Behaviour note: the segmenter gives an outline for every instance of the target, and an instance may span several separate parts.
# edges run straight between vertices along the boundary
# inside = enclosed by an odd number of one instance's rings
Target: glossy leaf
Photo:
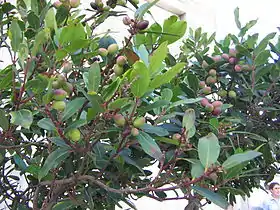
[[[50,121],[52,120],[48,118],[44,118],[40,120],[39,120],[37,124],[40,128],[52,131],[56,130],[56,128],[52,121]]]
[[[87,83],[88,94],[93,95],[97,93],[101,80],[101,75],[100,68],[99,64],[95,62],[90,67],[88,73],[88,85]]]
[[[136,97],[141,97],[145,94],[148,89],[150,81],[150,77],[149,72],[147,68],[143,62],[138,61],[133,65],[133,69],[130,76],[131,77],[131,81],[133,81],[131,87],[131,91],[134,95]]]
[[[177,101],[172,104],[170,104],[172,105],[167,108],[170,109],[177,106],[187,104],[193,104],[198,102],[201,101],[202,98],[187,98],[189,99],[185,99]]]
[[[13,159],[16,164],[21,170],[21,171],[25,171],[27,169],[27,165],[26,164],[21,157],[17,154],[16,153],[13,157]]]
[[[70,155],[69,151],[63,148],[58,148],[58,149],[52,152],[47,158],[44,163],[44,164],[40,170],[38,175],[38,179],[40,180],[46,176],[51,169],[55,168]]]
[[[144,4],[139,7],[135,13],[135,19],[140,20],[142,19],[145,14],[146,13],[147,13],[150,8],[158,2],[160,1],[158,0],[154,0],[156,1],[152,1],[151,3],[149,2]]]
[[[167,55],[168,49],[167,44],[168,46],[168,41],[164,42],[153,52],[152,56],[150,56],[149,61],[150,61],[149,70],[151,75],[153,75],[159,72],[161,65],[162,67],[163,61]]]
[[[161,127],[153,126],[149,124],[145,124],[140,128],[144,131],[148,133],[154,134],[158,136],[166,136],[170,133],[167,130]]]
[[[147,154],[156,159],[160,161],[163,155],[159,147],[155,141],[151,136],[144,132],[140,131],[138,137],[137,135],[137,140],[138,140],[142,148]]]
[[[21,109],[23,110],[15,111],[11,112],[10,114],[11,118],[10,121],[12,124],[19,125],[27,129],[29,129],[33,121],[33,116],[31,111],[26,109]]]
[[[261,155],[262,153],[254,151],[248,151],[243,153],[237,154],[235,154],[229,157],[222,165],[225,169],[229,169],[245,162],[253,159]]]
[[[85,98],[77,98],[67,103],[66,107],[62,115],[62,121],[66,121],[67,120],[73,116],[75,114],[81,109],[83,105],[86,100]]]
[[[19,50],[20,43],[22,43],[23,38],[22,31],[19,25],[17,20],[15,18],[11,23],[9,31],[9,38],[11,41],[11,45],[13,50],[16,52]]]
[[[131,98],[119,98],[114,101],[108,104],[108,108],[111,110],[118,109],[125,105],[130,99]]]
[[[237,8],[239,7],[235,8],[234,13],[236,26],[240,29],[241,29],[241,24],[239,18],[239,8]]]
[[[121,82],[120,78],[116,78],[116,80],[114,81],[105,89],[104,90],[102,93],[102,95],[105,101],[107,101],[111,99],[114,95],[118,89],[121,83]]]
[[[196,178],[202,176],[204,173],[204,168],[200,161],[199,160],[195,160],[193,164],[192,165],[191,170],[191,174],[193,178]]]
[[[4,110],[2,109],[0,109],[0,120],[1,118],[0,122],[0,126],[3,130],[7,130],[9,127],[9,121],[6,115]]]
[[[229,205],[229,203],[222,197],[218,194],[213,192],[208,189],[203,188],[198,186],[192,186],[192,189],[198,193],[199,194],[211,201],[215,204],[223,209],[226,209]]]
[[[206,169],[210,167],[211,167],[212,164],[216,163],[220,153],[220,147],[218,139],[213,133],[209,133],[208,135],[199,139],[198,146],[198,152],[199,158],[202,164],[205,168]]]
[[[187,132],[194,126],[196,117],[195,114],[195,110],[193,109],[187,109],[184,114],[183,119],[182,125],[185,129],[186,133]]]
[[[268,62],[268,59],[271,55],[269,50],[266,50],[261,52],[256,56],[255,61],[255,66],[263,65],[264,64]]]

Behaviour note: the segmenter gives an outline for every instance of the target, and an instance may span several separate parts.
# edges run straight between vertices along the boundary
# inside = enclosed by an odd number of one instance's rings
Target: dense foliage
[[[143,18],[150,15],[148,11],[157,1],[139,6],[136,0],[122,1],[109,0],[105,3],[99,0],[91,3],[88,10],[91,16],[83,15],[78,9],[80,2],[76,0],[60,0],[53,5],[43,0],[32,1],[18,0],[16,6],[6,2],[0,5],[1,33],[0,47],[9,55],[11,63],[0,70],[0,164],[0,201],[12,209],[113,209],[122,200],[135,209],[131,200],[145,196],[158,200],[185,199],[189,201],[185,209],[197,209],[204,204],[203,197],[225,209],[235,201],[235,195],[249,196],[252,188],[259,187],[259,180],[271,180],[278,171],[276,164],[279,154],[280,67],[279,63],[280,41],[272,42],[277,33],[268,34],[263,40],[258,40],[258,34],[248,35],[248,31],[257,21],[251,21],[243,27],[239,21],[239,10],[235,9],[235,19],[240,32],[237,36],[230,33],[223,41],[215,41],[215,33],[210,36],[199,28],[195,30],[189,29],[189,34],[182,44],[178,57],[169,52],[169,45],[177,41],[185,35],[187,23],[173,15],[161,23],[150,23]],[[130,35],[124,38],[123,44],[117,44],[111,34],[95,35],[95,31],[108,17],[121,15]],[[115,5],[135,8],[135,17],[128,17]],[[167,197],[166,192],[179,190],[183,196]],[[157,166],[156,176],[152,176],[151,165]]]

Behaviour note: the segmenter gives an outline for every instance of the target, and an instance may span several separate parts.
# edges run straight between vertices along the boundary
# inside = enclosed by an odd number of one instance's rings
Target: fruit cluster
[[[222,110],[222,108],[221,108],[223,104],[223,102],[219,101],[218,100],[211,103],[209,101],[207,98],[203,98],[200,103],[204,107],[207,112],[211,112],[213,114],[211,115],[217,116],[221,114]]]
[[[59,7],[62,5],[63,5],[68,8],[77,8],[80,4],[80,0],[60,0],[56,1],[53,3],[54,7],[58,8]]]
[[[128,26],[131,28],[127,30],[132,34],[136,34],[138,31],[145,30],[149,25],[149,21],[145,20],[139,20],[141,21],[135,20],[133,19],[128,16],[124,16],[123,19],[123,24]]]
[[[142,127],[145,124],[146,120],[144,117],[137,117],[133,122],[131,127],[130,132],[132,136],[137,136],[139,134],[139,130],[138,129]],[[122,127],[129,123],[128,122],[122,114],[115,114],[113,118],[116,125]]]

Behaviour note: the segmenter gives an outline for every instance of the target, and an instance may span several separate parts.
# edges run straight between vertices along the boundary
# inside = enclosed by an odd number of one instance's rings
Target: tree
[[[204,198],[224,208],[235,201],[235,195],[249,196],[252,187],[259,187],[259,180],[272,178],[279,171],[275,163],[279,156],[279,69],[280,42],[269,42],[277,35],[273,32],[259,42],[257,34],[247,36],[247,32],[257,21],[251,21],[242,27],[239,21],[239,11],[235,10],[236,23],[240,31],[238,36],[231,34],[219,43],[215,39],[215,34],[209,36],[199,28],[194,31],[190,29],[190,35],[182,45],[179,57],[173,56],[167,47],[184,36],[188,24],[174,16],[168,17],[161,26],[158,22],[149,25],[144,16],[155,2],[138,6],[137,0],[129,0],[127,3],[136,7],[135,17],[129,17],[116,10],[116,4],[125,6],[127,2],[108,0],[106,5],[97,0],[90,4],[92,16],[80,15],[76,9],[79,5],[79,0],[57,2],[53,5],[42,0],[34,1],[32,5],[27,1],[18,0],[16,5],[2,3],[0,8],[1,26],[1,49],[6,49],[12,62],[0,71],[1,122],[0,153],[1,171],[0,178],[1,202],[5,202],[10,209],[114,209],[120,200],[135,208],[130,199],[146,196],[158,200],[187,199],[189,203],[186,209],[197,209]],[[130,36],[125,38],[123,46],[117,44],[112,35],[93,37],[95,29],[109,17],[123,15],[123,23],[127,26]],[[158,163],[158,174],[153,179],[147,167]],[[166,191],[181,190],[185,196],[167,197]],[[19,188],[19,180],[26,182],[26,189]],[[214,53],[209,55],[209,50],[213,45]]]

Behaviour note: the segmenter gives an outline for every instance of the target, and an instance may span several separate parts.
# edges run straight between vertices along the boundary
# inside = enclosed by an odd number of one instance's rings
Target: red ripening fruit
[[[208,103],[209,105],[209,102],[207,98],[203,98],[200,102],[200,103],[204,108]]]
[[[57,8],[61,6],[62,4],[62,2],[60,1],[55,1],[53,4],[54,7]]]
[[[137,128],[138,128],[142,127],[145,123],[146,121],[144,117],[140,117],[136,119],[135,119],[133,123],[133,126]]]
[[[229,55],[225,53],[224,52],[221,56],[224,60],[228,61],[229,59]]]
[[[104,48],[100,48],[98,49],[99,55],[101,55],[102,57],[106,57],[108,54],[108,50]]]
[[[70,2],[69,2],[71,7],[73,8],[77,8],[80,4],[80,0],[70,0]]]
[[[242,67],[240,65],[236,65],[235,64],[234,69],[236,72],[241,72],[242,71]]]
[[[222,61],[221,60],[221,56],[219,55],[217,55],[211,58],[216,62]]]
[[[237,61],[238,60],[234,57],[230,57],[229,60],[230,65],[231,64],[235,64]]]
[[[213,84],[217,82],[217,80],[215,76],[209,76],[208,78],[207,76],[206,83],[207,84]]]
[[[130,25],[132,22],[130,18],[128,17],[130,16],[124,16],[123,19],[123,24],[126,25]]]
[[[175,133],[174,135],[173,133],[172,139],[175,140],[180,140],[181,138],[181,134],[177,133]]]
[[[204,94],[210,94],[211,92],[211,87],[207,86],[203,88],[202,91]]]
[[[205,81],[200,81],[199,84],[199,86],[201,89],[205,87],[206,85]]]
[[[205,107],[205,110],[208,112],[212,112],[214,110],[214,106],[213,105],[209,103],[209,105],[208,103]]]
[[[234,49],[229,49],[229,56],[232,57],[236,57],[237,51]]]
[[[115,114],[117,115],[113,115],[115,116],[113,117],[116,124],[116,125],[120,126],[124,126],[126,121],[125,122],[125,118],[120,114]]]
[[[216,107],[220,107],[224,104],[220,101],[215,101],[211,104],[216,108]]]
[[[131,131],[131,135],[134,136],[138,136],[139,134],[139,130],[136,128],[132,128]]]
[[[211,70],[207,73],[211,76],[216,76],[217,73],[215,69],[209,69]]]
[[[62,101],[66,98],[67,94],[67,92],[65,90],[61,89],[57,89],[53,91],[53,99],[57,101]]]
[[[221,108],[222,107],[215,107],[213,111],[212,110],[212,114],[216,116],[220,115],[222,111]]]
[[[123,66],[127,61],[127,58],[124,56],[118,56],[116,62],[119,66]]]

